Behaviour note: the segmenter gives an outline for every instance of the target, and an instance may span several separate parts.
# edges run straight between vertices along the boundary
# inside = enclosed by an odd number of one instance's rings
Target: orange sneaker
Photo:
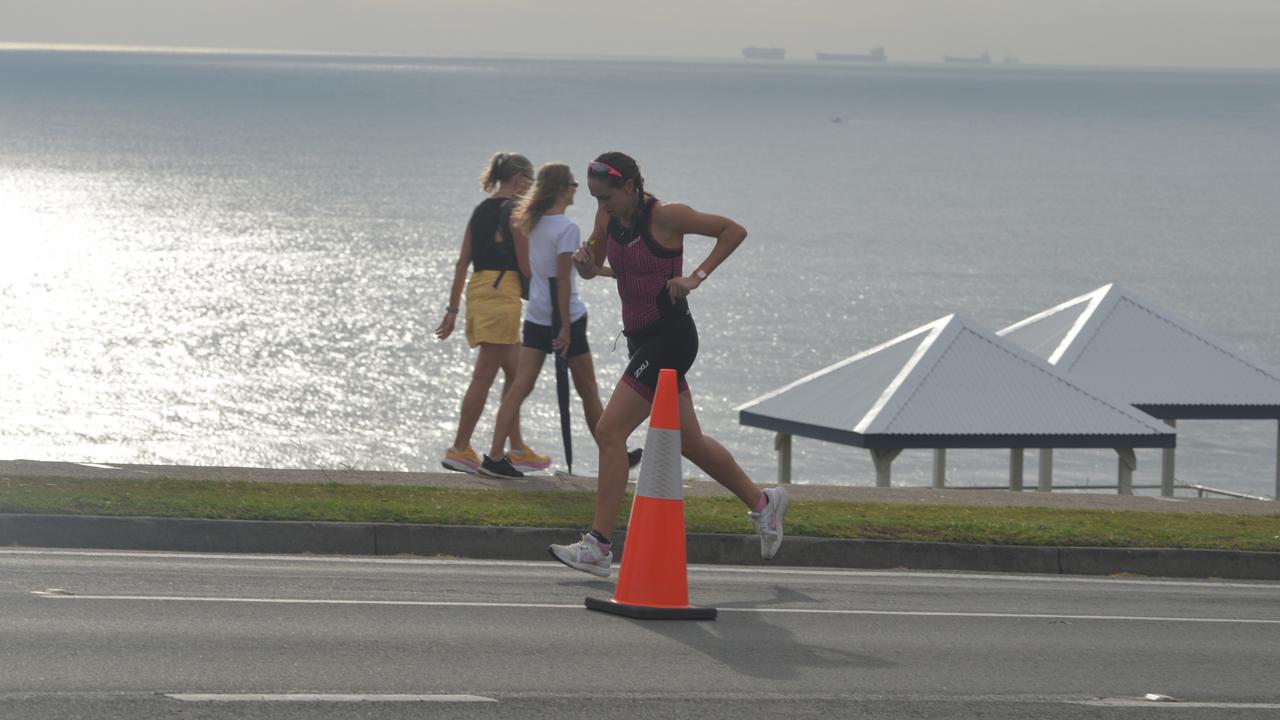
[[[447,469],[459,472],[474,474],[478,474],[481,463],[480,459],[475,451],[469,447],[464,451],[459,451],[451,447],[446,453],[446,457],[442,462],[442,466]]]
[[[521,449],[506,454],[506,458],[514,468],[522,472],[532,472],[545,470],[549,468],[552,460],[549,456],[540,455],[527,446]]]

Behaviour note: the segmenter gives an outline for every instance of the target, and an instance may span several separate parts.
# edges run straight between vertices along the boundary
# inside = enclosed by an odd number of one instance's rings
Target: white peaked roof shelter
[[[790,435],[798,435],[870,449],[877,468],[877,485],[889,486],[889,464],[903,448],[935,448],[934,486],[944,485],[945,448],[1011,448],[1011,488],[1021,489],[1023,448],[1114,448],[1121,456],[1120,485],[1123,492],[1136,465],[1133,447],[1173,447],[1175,440],[1173,429],[1131,407],[1094,395],[1027,351],[958,316],[950,315],[819,371],[738,408],[741,424],[777,431],[781,481],[789,481]]]
[[[1280,371],[1254,362],[1117,285],[1109,284],[1000,330],[999,335],[1022,346],[1061,370],[1066,377],[1088,389],[1130,404],[1173,425],[1176,419],[1280,419]],[[1174,459],[1172,450],[1165,451],[1161,492],[1173,495]],[[1277,456],[1276,493],[1280,498],[1280,454]]]

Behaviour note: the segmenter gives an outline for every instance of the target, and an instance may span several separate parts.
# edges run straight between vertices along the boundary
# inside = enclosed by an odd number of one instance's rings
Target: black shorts
[[[675,369],[677,374],[678,392],[686,392],[688,388],[685,376],[695,361],[698,350],[698,336],[695,324],[690,314],[673,319],[661,321],[650,327],[627,336],[630,360],[622,380],[648,401],[652,402],[657,388],[660,369]]]
[[[549,354],[554,353],[553,341],[558,334],[558,329],[553,331],[552,327],[537,324],[526,320],[523,324],[523,346],[542,351]],[[570,358],[590,352],[587,337],[587,315],[584,314],[580,319],[571,323],[570,330],[570,346],[566,357]]]

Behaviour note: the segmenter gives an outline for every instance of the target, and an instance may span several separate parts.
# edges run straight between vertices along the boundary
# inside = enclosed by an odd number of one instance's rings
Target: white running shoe
[[[762,491],[768,498],[768,503],[761,513],[748,512],[748,516],[756,526],[761,538],[761,550],[762,558],[768,560],[775,556],[781,545],[784,537],[783,526],[783,520],[789,504],[789,497],[783,488],[768,488]]]
[[[583,535],[581,541],[567,545],[561,545],[551,544],[548,549],[551,555],[568,567],[602,577],[609,578],[611,570],[612,552],[603,550],[601,546],[594,536],[588,533]]]

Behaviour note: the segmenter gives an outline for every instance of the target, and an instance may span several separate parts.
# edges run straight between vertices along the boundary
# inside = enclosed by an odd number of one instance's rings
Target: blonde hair
[[[513,221],[526,232],[531,232],[538,222],[555,203],[560,193],[574,181],[570,167],[562,163],[546,163],[538,172],[534,185],[520,200],[513,213]]]
[[[481,187],[486,192],[491,192],[496,186],[513,178],[518,175],[533,176],[533,167],[531,162],[523,155],[512,153],[500,153],[494,155],[487,164],[481,176]]]

